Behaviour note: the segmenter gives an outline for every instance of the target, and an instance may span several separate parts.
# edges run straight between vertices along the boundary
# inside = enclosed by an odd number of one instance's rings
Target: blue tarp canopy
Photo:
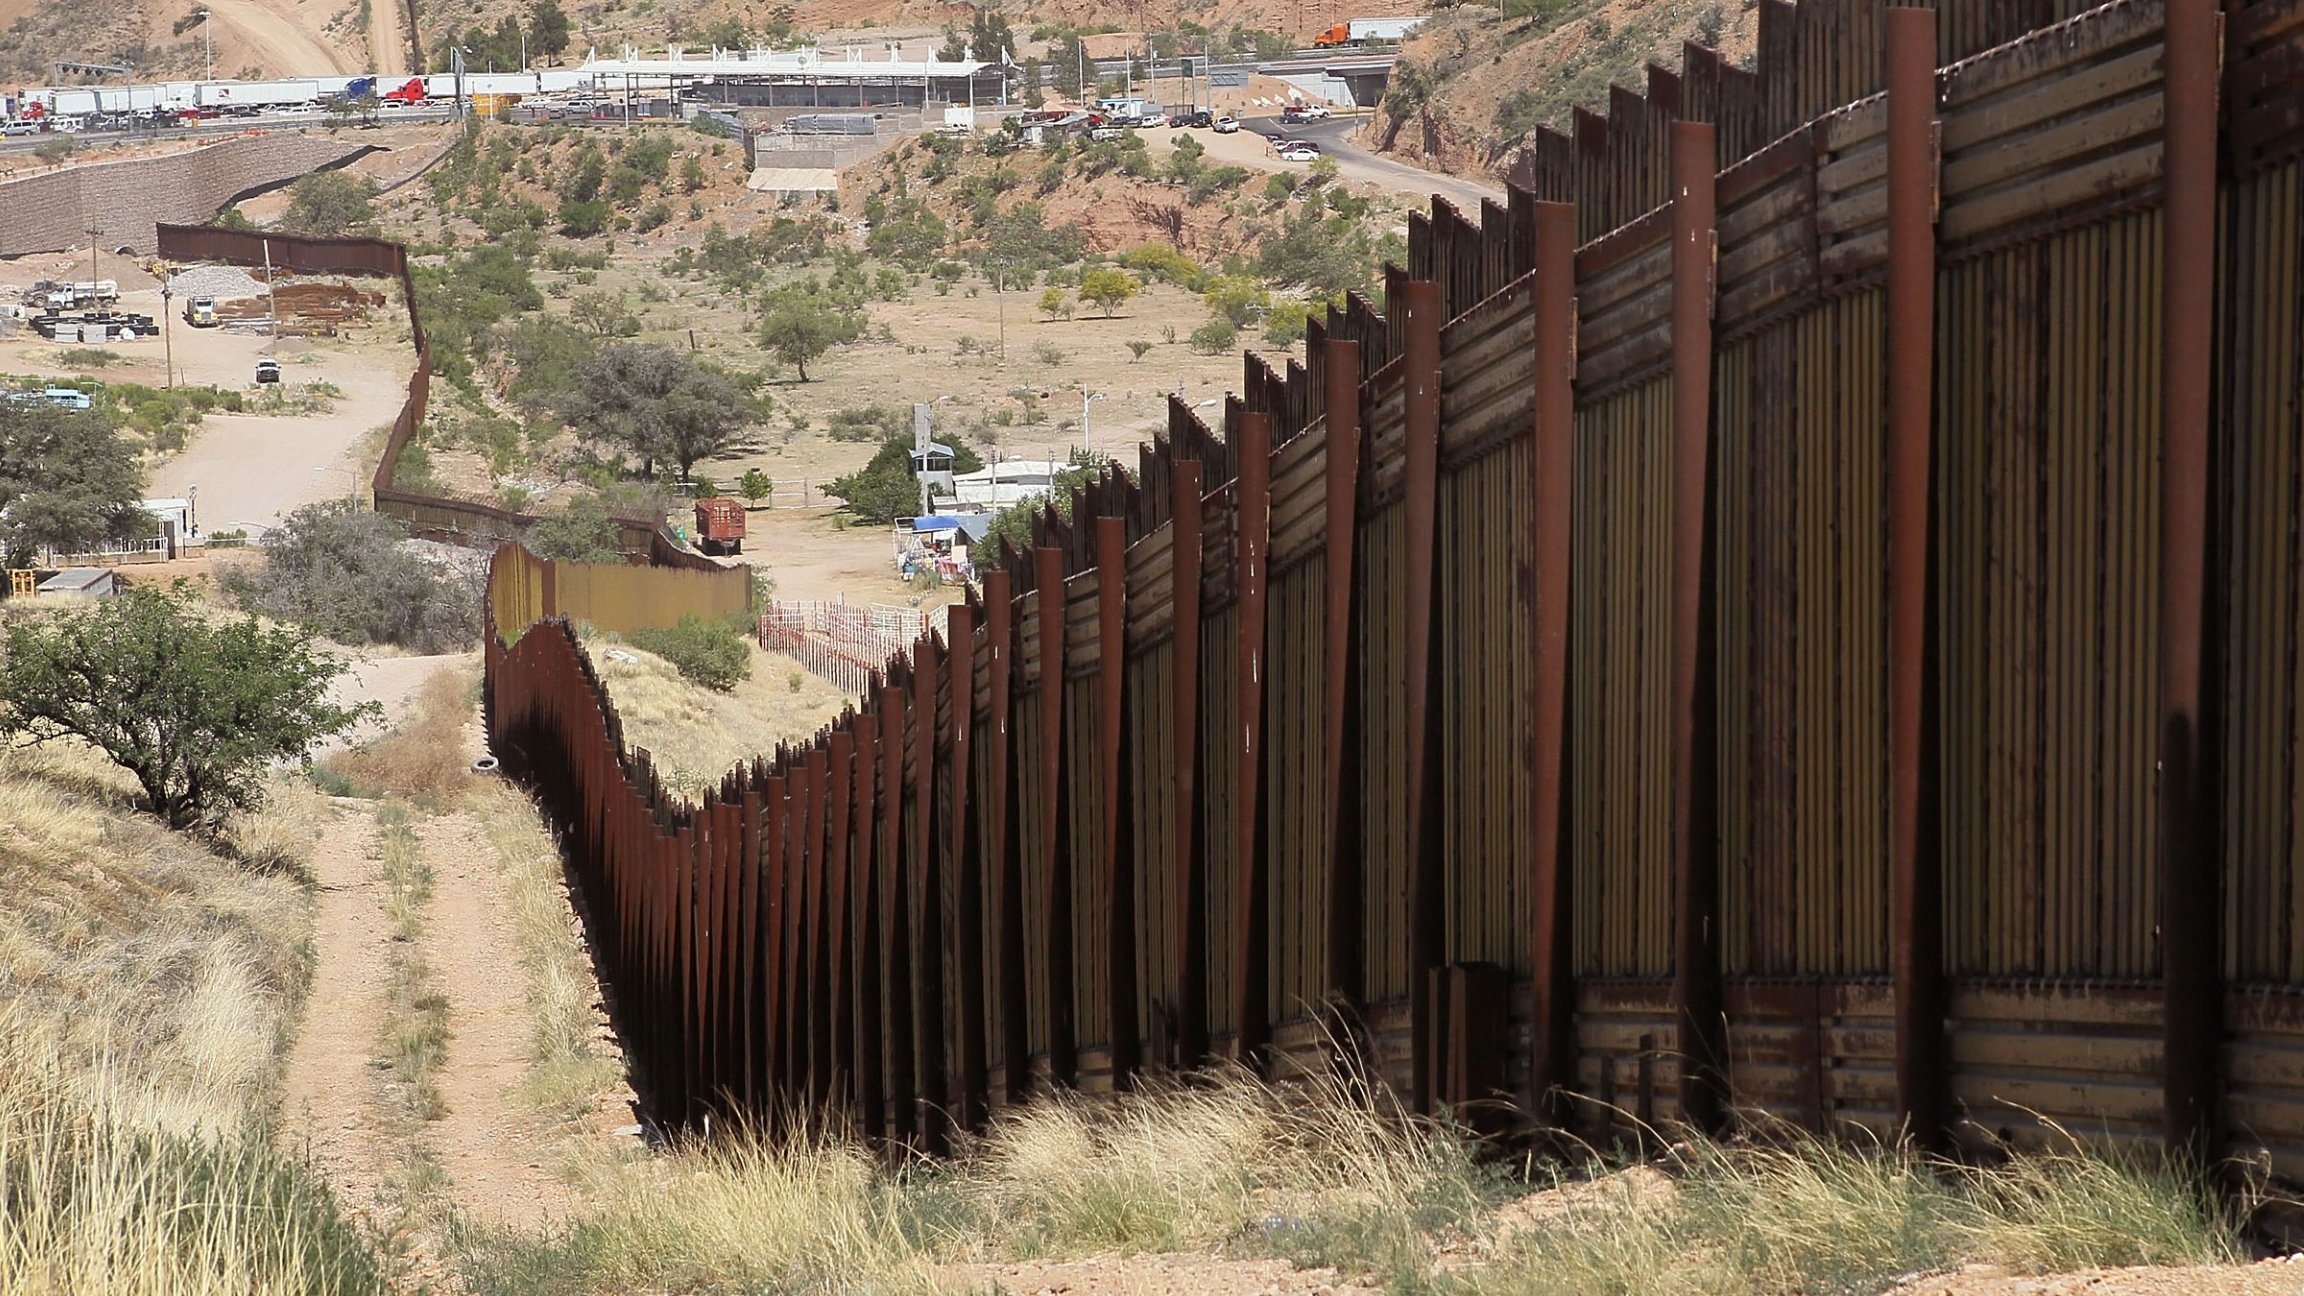
[[[915,517],[912,522],[914,532],[935,532],[961,529],[963,525],[959,517],[948,515],[929,515]]]

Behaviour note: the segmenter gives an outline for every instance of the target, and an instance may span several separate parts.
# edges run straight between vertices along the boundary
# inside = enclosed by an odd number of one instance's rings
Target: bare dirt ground
[[[218,26],[219,47],[232,50],[273,76],[314,75],[363,71],[364,58],[347,60],[345,51],[322,32],[334,10],[327,0],[203,0]],[[225,65],[219,61],[219,75]]]
[[[354,1209],[380,1215],[389,1147],[370,1064],[383,1011],[391,931],[378,874],[377,827],[368,806],[338,802],[337,820],[320,838],[311,865],[314,890],[313,979],[284,1080],[284,1117],[289,1130],[306,1138],[314,1158],[340,1194]]]
[[[405,75],[409,70],[408,42],[404,29],[404,0],[373,0],[370,6],[369,51],[369,68],[381,76]]]
[[[1956,1273],[1930,1276],[1890,1289],[1891,1296],[2291,1296],[2304,1290],[2304,1265],[2289,1257],[2248,1265],[2178,1268],[2126,1268],[2030,1277],[2008,1275],[1988,1267],[1973,1267]]]
[[[419,834],[436,879],[427,938],[435,979],[448,1000],[452,1035],[438,1084],[448,1110],[433,1127],[435,1151],[448,1175],[449,1193],[459,1209],[479,1219],[534,1227],[566,1213],[572,1198],[548,1166],[546,1130],[512,1096],[527,1071],[526,1044],[531,1029],[508,893],[494,852],[469,814],[455,813],[426,821]]]

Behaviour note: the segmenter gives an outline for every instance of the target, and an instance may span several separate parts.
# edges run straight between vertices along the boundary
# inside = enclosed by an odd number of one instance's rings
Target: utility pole
[[[176,372],[173,365],[172,346],[172,302],[171,269],[165,261],[159,266],[162,285],[163,311],[162,317],[164,341],[164,363],[166,374],[166,385],[170,390],[174,388]]]
[[[98,240],[102,232],[100,228],[92,226],[85,231],[89,238],[91,262],[89,285],[91,296],[95,293],[98,280],[98,261],[99,249]]]
[[[262,244],[266,274],[266,292],[268,308],[268,334],[276,343],[278,335],[277,327],[276,290],[273,280],[274,274],[269,253],[269,240],[265,239]]]
[[[213,65],[212,18],[210,11],[204,8],[197,12],[200,17],[206,55],[206,71],[205,80],[213,80]]]
[[[1091,393],[1083,386],[1082,391],[1082,449],[1084,455],[1092,460],[1093,455],[1090,434],[1090,408],[1093,401],[1105,398],[1106,393]]]

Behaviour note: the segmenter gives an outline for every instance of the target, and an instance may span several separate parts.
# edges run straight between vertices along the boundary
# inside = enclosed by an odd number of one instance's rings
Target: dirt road
[[[377,1089],[369,1064],[383,1015],[392,931],[378,874],[376,824],[369,806],[339,801],[336,820],[321,836],[311,866],[315,898],[312,983],[305,1002],[305,1020],[292,1049],[283,1087],[285,1122],[308,1139],[313,1157],[348,1204],[359,1211],[380,1212],[389,1153]]]
[[[352,67],[316,30],[328,17],[326,8],[301,5],[295,0],[203,0],[219,25],[230,29],[265,71],[275,76],[309,76],[366,70]]]
[[[1352,135],[1364,118],[1341,116],[1299,125],[1283,125],[1277,116],[1247,118],[1237,140],[1255,133],[1267,137],[1279,135],[1316,141],[1326,156],[1336,160],[1345,179],[1371,182],[1400,193],[1416,195],[1439,194],[1468,215],[1477,216],[1482,199],[1505,202],[1504,190],[1465,179],[1430,171],[1362,150],[1352,144]]]
[[[370,69],[383,77],[405,76],[409,70],[408,42],[404,32],[403,0],[370,0],[369,47]],[[379,86],[376,91],[380,94],[392,87]]]

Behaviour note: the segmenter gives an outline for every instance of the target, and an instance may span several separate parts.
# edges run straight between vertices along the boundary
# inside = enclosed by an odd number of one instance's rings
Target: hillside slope
[[[1757,9],[1702,0],[1579,0],[1527,16],[1509,17],[1491,8],[1461,8],[1442,14],[1406,43],[1384,102],[1361,132],[1362,144],[1412,163],[1452,174],[1506,178],[1522,142],[1539,126],[1563,127],[1578,105],[1604,111],[1610,85],[1643,86],[1646,63],[1678,68],[1683,41],[1695,41],[1719,49],[1729,61],[1742,64],[1752,56],[1757,35]]]

